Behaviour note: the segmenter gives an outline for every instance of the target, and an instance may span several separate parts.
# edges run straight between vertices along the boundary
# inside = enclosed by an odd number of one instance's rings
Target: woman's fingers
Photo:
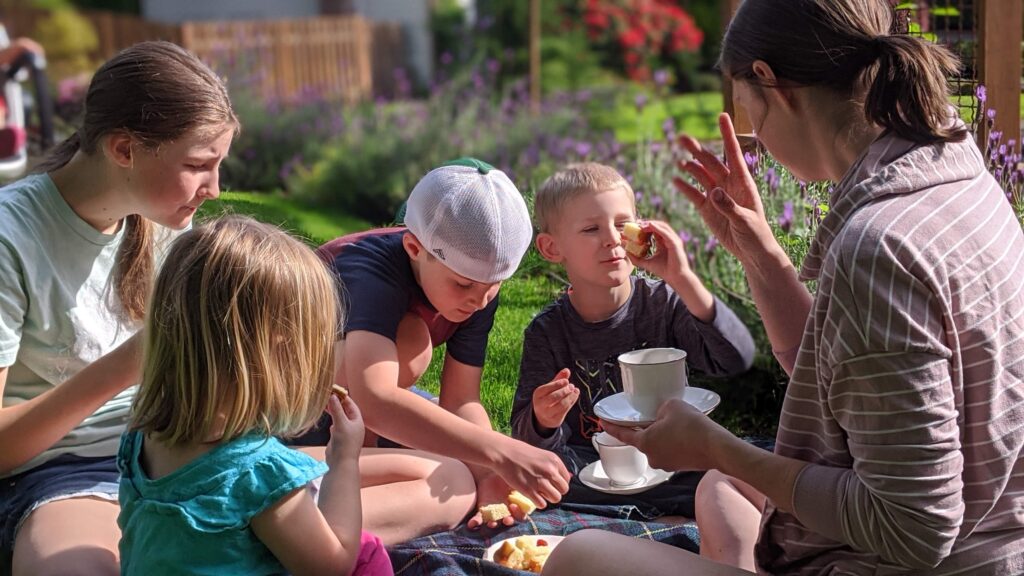
[[[679,141],[694,157],[715,180],[724,182],[729,174],[729,170],[723,162],[713,153],[704,149],[700,143],[695,139],[686,135],[681,135]]]
[[[745,162],[742,149],[736,136],[734,128],[730,116],[726,113],[719,114],[719,126],[723,141],[725,156],[730,166],[737,167],[744,166]]]
[[[717,185],[717,182],[704,166],[692,160],[678,163],[678,168],[692,175],[705,190],[709,191]]]
[[[672,179],[676,188],[691,202],[699,209],[701,209],[707,199],[704,193],[692,185],[677,177]]]

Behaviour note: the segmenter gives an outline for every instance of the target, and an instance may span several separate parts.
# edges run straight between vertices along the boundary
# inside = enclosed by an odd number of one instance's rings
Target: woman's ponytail
[[[890,129],[902,138],[921,143],[963,140],[967,135],[966,125],[952,123],[947,77],[958,72],[958,59],[945,48],[916,37],[900,35],[896,36],[879,36],[873,39],[877,52],[877,70],[870,82],[864,105],[865,115],[872,122]]]

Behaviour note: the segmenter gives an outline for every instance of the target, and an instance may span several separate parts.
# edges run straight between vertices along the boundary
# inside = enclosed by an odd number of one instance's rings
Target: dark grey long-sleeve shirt
[[[539,313],[525,330],[519,382],[512,409],[511,423],[513,436],[536,446],[557,451],[567,444],[590,446],[590,437],[599,429],[593,407],[600,399],[622,391],[620,375],[616,358],[619,354],[636,349],[656,347],[675,347],[686,351],[688,369],[711,375],[734,375],[745,371],[753,364],[754,344],[748,329],[722,301],[715,300],[716,316],[712,323],[702,322],[693,316],[679,297],[665,282],[637,277],[632,277],[633,290],[629,300],[608,319],[593,323],[586,322],[576,313],[566,293]],[[570,411],[560,428],[545,434],[537,428],[532,409],[532,394],[537,387],[550,382],[561,368],[571,369],[570,381],[581,390],[579,401]]]

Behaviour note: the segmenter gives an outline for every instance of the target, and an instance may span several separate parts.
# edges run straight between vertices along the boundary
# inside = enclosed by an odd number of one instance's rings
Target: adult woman
[[[625,562],[633,573],[677,572],[717,574],[759,573],[862,574],[1009,574],[1024,570],[1024,465],[1018,457],[1024,444],[1024,388],[1022,384],[1024,297],[1020,281],[1024,238],[1004,196],[946,99],[946,75],[955,70],[956,60],[942,48],[910,36],[888,36],[892,11],[883,0],[746,0],[738,10],[723,43],[722,64],[766,149],[802,180],[835,180],[830,209],[818,231],[799,275],[773,237],[727,116],[720,123],[728,157],[724,164],[690,138],[683,141],[695,158],[683,166],[707,193],[680,181],[677,186],[697,207],[712,232],[742,262],[776,356],[791,375],[774,454],[759,453],[680,401],[664,405],[656,423],[643,432],[607,427],[647,453],[654,467],[717,469],[698,489],[697,515],[702,535],[702,559],[671,548],[619,542],[609,535],[589,533],[562,543],[544,573],[558,574],[581,568],[600,574]],[[581,550],[614,550],[615,563],[599,554],[582,561]],[[814,297],[800,282],[818,280]]]

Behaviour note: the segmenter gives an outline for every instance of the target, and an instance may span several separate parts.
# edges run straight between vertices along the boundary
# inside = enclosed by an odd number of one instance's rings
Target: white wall
[[[320,7],[320,0],[141,0],[141,11],[144,18],[160,22],[173,23],[185,21],[225,20],[245,20],[313,17],[319,15]]]

